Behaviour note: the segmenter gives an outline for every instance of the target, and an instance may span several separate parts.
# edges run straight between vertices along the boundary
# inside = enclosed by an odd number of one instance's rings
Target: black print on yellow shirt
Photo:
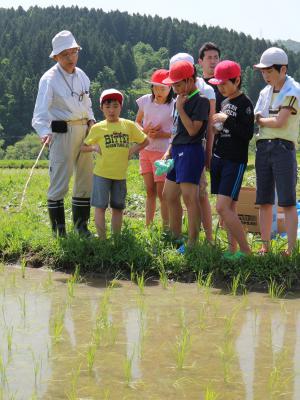
[[[129,136],[130,135],[121,133],[113,132],[115,133],[104,135],[105,141],[105,147],[107,148],[120,147],[124,147],[128,148],[129,146]]]

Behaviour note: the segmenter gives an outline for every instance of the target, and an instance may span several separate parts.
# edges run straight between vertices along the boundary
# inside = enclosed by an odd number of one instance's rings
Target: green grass
[[[248,257],[244,260],[232,263],[222,260],[222,252],[227,246],[225,232],[215,228],[216,246],[205,243],[203,231],[200,235],[199,244],[189,251],[183,256],[179,256],[174,246],[162,230],[158,213],[154,224],[147,229],[144,225],[144,203],[145,193],[142,180],[138,171],[138,160],[131,160],[128,173],[128,194],[122,235],[113,237],[109,236],[106,241],[101,241],[94,237],[90,239],[82,239],[72,233],[70,194],[65,200],[65,207],[68,237],[61,239],[54,239],[51,234],[48,218],[46,194],[49,181],[47,167],[35,170],[27,190],[22,211],[19,207],[23,189],[30,170],[22,166],[25,162],[10,163],[0,169],[0,194],[2,207],[0,211],[1,224],[0,237],[0,262],[15,262],[21,260],[22,269],[21,273],[25,278],[25,266],[38,266],[47,265],[53,269],[65,269],[73,271],[77,266],[82,274],[88,272],[100,272],[112,277],[117,273],[136,281],[142,277],[145,283],[149,278],[156,277],[165,288],[168,279],[197,281],[199,287],[210,287],[212,276],[215,284],[222,282],[232,283],[231,289],[232,293],[246,290],[245,276],[247,280],[247,288],[257,283],[267,288],[270,278],[289,288],[300,281],[300,256],[298,250],[289,258],[280,257],[279,253],[286,245],[286,241],[282,239],[275,240],[272,245],[272,252],[263,257],[254,256]],[[250,162],[244,182],[254,184],[253,160],[250,156]],[[259,237],[250,234],[249,239],[253,252],[260,247]],[[91,232],[96,232],[93,215],[90,225]],[[236,282],[239,271],[243,271],[238,282]],[[143,284],[140,280],[140,291],[144,290]],[[215,204],[215,198],[211,197],[211,204]],[[214,227],[217,220],[214,213]],[[108,212],[108,230],[110,217]],[[11,164],[15,168],[8,168]]]

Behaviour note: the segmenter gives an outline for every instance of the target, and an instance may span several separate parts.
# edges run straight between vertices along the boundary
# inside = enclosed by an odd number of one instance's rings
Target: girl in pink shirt
[[[156,208],[156,197],[159,197],[161,208],[161,215],[164,227],[168,227],[169,221],[168,209],[166,203],[163,199],[162,194],[165,178],[165,176],[156,176],[154,162],[162,158],[168,148],[173,124],[173,117],[172,117],[174,105],[173,93],[172,88],[161,83],[168,75],[168,71],[163,69],[159,69],[152,74],[150,82],[152,94],[145,95],[137,99],[137,103],[139,108],[136,118],[136,122],[147,135],[150,143],[147,147],[140,152],[140,172],[143,177],[146,189],[146,225],[152,224]]]

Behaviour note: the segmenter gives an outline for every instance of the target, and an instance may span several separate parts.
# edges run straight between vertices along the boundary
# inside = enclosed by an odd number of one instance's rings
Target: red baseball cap
[[[170,66],[169,75],[166,79],[163,80],[163,84],[170,85],[176,83],[194,76],[194,72],[195,72],[193,64],[187,61],[180,61],[176,62]]]
[[[167,86],[166,84],[162,83],[164,79],[165,79],[168,77],[169,73],[169,71],[165,69],[159,69],[154,72],[153,73],[149,81],[146,81],[149,83],[155,86]]]
[[[117,90],[112,88],[113,89],[109,89],[105,90],[101,93],[100,100],[100,104],[102,107],[102,103],[106,100],[115,100],[119,102],[121,106],[122,106],[124,98],[122,93],[121,92]]]
[[[217,64],[214,71],[214,78],[210,79],[209,82],[210,83],[214,85],[218,85],[223,83],[230,79],[233,79],[241,76],[241,68],[239,64],[233,61],[228,60],[224,60]]]

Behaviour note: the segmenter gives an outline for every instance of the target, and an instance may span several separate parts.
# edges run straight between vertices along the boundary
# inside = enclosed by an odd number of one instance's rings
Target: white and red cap
[[[49,57],[52,58],[56,55],[60,54],[63,51],[69,49],[76,48],[81,49],[80,45],[77,43],[73,35],[70,31],[64,30],[56,34],[52,40],[52,49],[53,49]]]
[[[229,79],[233,79],[241,76],[241,68],[239,64],[233,61],[228,60],[224,60],[224,61],[219,62],[216,66],[214,70],[214,78],[211,78],[209,81],[210,84],[217,85],[222,84],[229,80]]]
[[[109,89],[107,89],[102,92],[100,98],[100,106],[106,100],[115,100],[119,102],[122,107],[124,99],[124,98],[123,94],[119,91],[113,88]]]
[[[175,54],[170,60],[169,63],[169,67],[176,62],[181,61],[186,61],[192,63],[190,64],[195,64],[193,56],[187,53],[181,53],[183,52]]]

